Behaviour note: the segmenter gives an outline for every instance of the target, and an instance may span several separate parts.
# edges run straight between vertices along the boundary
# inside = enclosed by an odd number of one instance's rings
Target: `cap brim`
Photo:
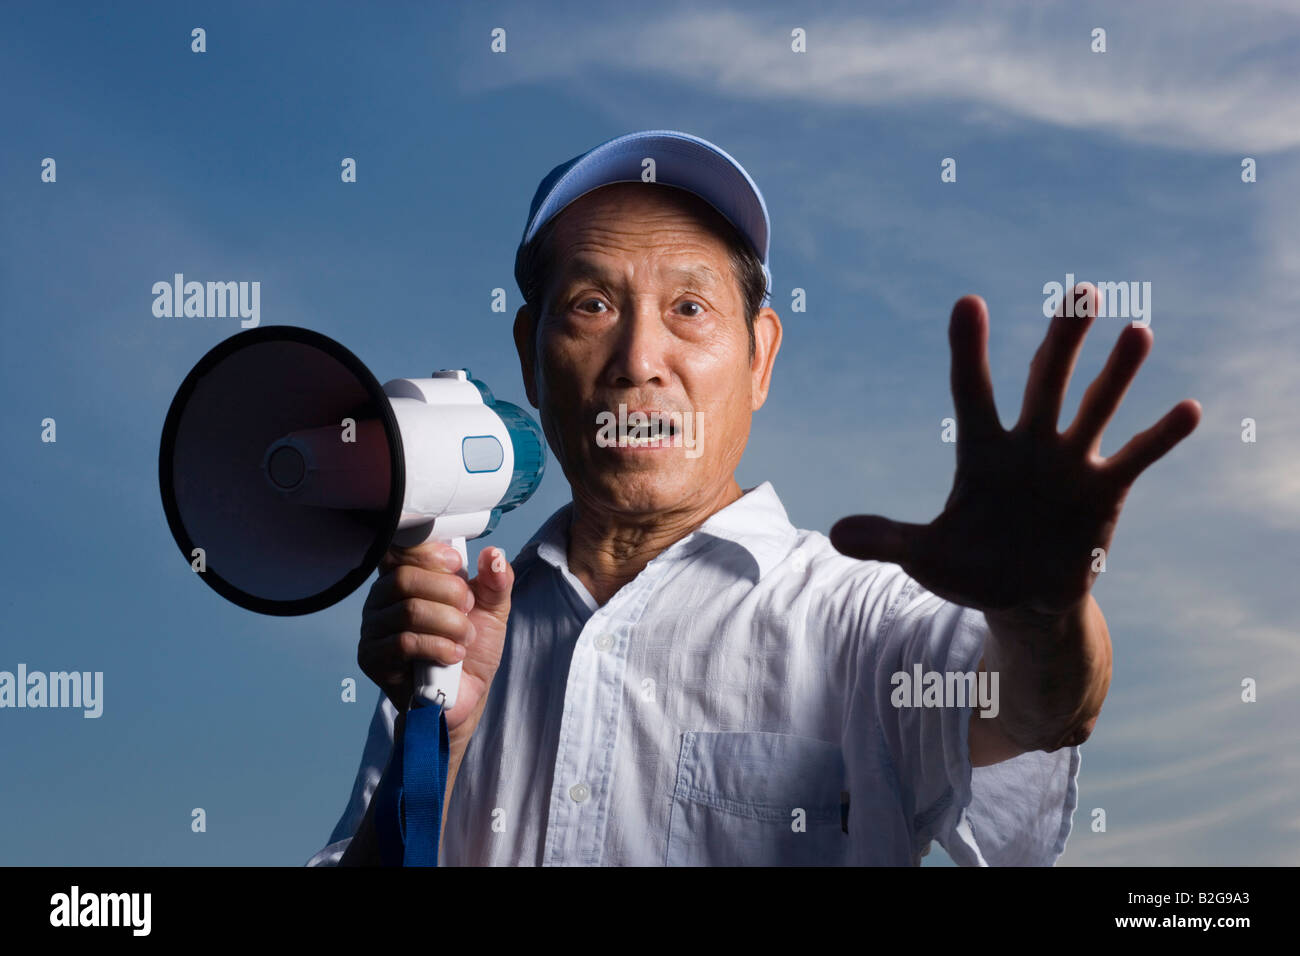
[[[520,246],[528,244],[544,224],[577,199],[602,186],[618,182],[641,182],[646,158],[654,159],[654,182],[684,189],[704,200],[730,222],[753,247],[763,264],[769,290],[771,282],[767,267],[769,244],[769,218],[761,192],[740,164],[721,148],[690,134],[668,130],[650,130],[628,134],[609,141],[570,162],[535,205]]]

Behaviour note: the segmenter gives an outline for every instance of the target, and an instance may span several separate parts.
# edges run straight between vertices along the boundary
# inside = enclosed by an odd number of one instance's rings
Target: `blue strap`
[[[439,843],[449,758],[449,742],[445,716],[441,707],[434,705],[412,707],[407,711],[402,746],[396,749],[387,776],[399,784],[383,788],[374,796],[377,802],[375,823],[381,860],[384,866],[437,866]]]

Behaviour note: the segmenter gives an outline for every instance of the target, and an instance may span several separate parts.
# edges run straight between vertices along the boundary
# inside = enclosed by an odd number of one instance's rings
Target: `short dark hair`
[[[755,250],[733,225],[719,214],[712,217],[710,225],[719,233],[729,251],[734,275],[740,290],[749,343],[749,356],[752,361],[755,348],[754,325],[764,297],[768,290],[762,262]],[[552,252],[548,242],[558,218],[558,213],[548,221],[529,243],[519,249],[516,259],[515,274],[525,301],[530,307],[535,318],[534,340],[541,320],[543,300],[548,288],[554,265]]]

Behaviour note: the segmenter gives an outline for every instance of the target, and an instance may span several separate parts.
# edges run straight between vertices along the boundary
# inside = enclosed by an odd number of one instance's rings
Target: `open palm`
[[[1136,477],[1188,435],[1200,421],[1200,405],[1184,399],[1151,428],[1139,433],[1108,459],[1099,455],[1101,437],[1153,343],[1150,329],[1126,325],[1102,371],[1087,389],[1074,422],[1063,432],[1056,431],[1062,404],[1082,342],[1096,315],[1096,288],[1078,285],[1073,317],[1059,310],[1032,362],[1019,421],[1009,432],[1001,426],[995,405],[987,357],[988,321],[986,304],[976,295],[957,301],[950,320],[951,382],[957,421],[957,463],[954,484],[942,513],[928,525],[900,523],[877,516],[851,516],[838,521],[830,533],[836,549],[852,557],[893,562],[933,593],[952,602],[982,610],[1020,610],[1053,615],[1065,613],[1087,598],[1095,577],[1098,557],[1108,550],[1126,496]]]

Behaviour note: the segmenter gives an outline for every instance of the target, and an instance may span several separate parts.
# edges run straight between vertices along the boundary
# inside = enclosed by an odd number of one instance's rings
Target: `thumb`
[[[861,560],[874,560],[898,564],[906,568],[913,559],[920,536],[928,526],[893,521],[877,515],[857,515],[841,519],[832,528],[829,536],[832,544],[841,554]]]
[[[496,547],[482,549],[478,557],[478,575],[469,583],[474,595],[474,610],[485,612],[504,625],[509,614],[514,576],[513,570],[506,558],[504,551]]]

